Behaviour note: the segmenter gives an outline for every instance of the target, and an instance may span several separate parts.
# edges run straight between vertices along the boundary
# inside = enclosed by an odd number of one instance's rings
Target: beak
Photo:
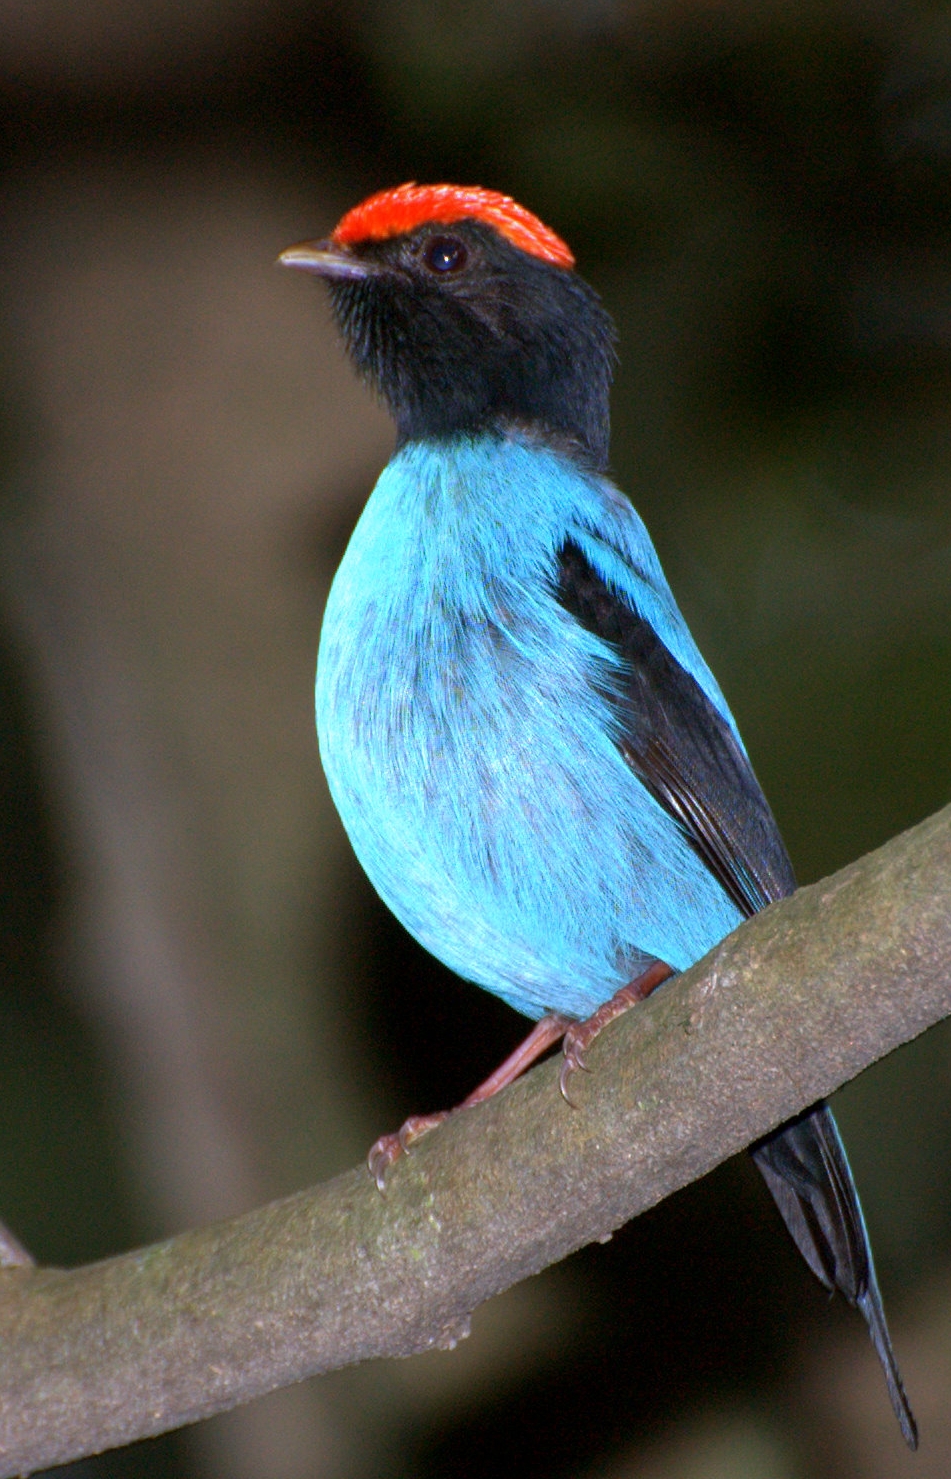
[[[339,280],[362,280],[375,274],[378,270],[375,264],[358,258],[348,248],[337,245],[328,237],[324,240],[304,242],[290,247],[282,252],[277,259],[277,265],[305,270],[327,278]]]

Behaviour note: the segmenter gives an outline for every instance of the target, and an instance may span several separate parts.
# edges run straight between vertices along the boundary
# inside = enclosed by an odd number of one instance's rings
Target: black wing
[[[576,544],[567,541],[559,556],[559,600],[581,625],[613,646],[625,664],[625,690],[607,694],[619,721],[623,753],[647,788],[680,826],[688,840],[740,911],[747,916],[796,889],[794,872],[774,818],[754,774],[731,729],[694,678],[676,660],[651,626],[604,582]]]
[[[582,626],[612,646],[624,663],[624,687],[604,692],[617,714],[621,751],[642,782],[682,830],[690,844],[739,909],[748,916],[795,889],[793,869],[774,818],[752,770],[731,729],[693,677],[682,667],[651,626],[601,578],[578,545],[568,540],[559,553],[558,599]],[[830,1291],[837,1288],[864,1314],[885,1377],[894,1410],[908,1445],[917,1447],[917,1431],[891,1345],[857,1193],[833,1116],[825,1104],[820,1104],[756,1144],[751,1153],[797,1246],[814,1273]]]

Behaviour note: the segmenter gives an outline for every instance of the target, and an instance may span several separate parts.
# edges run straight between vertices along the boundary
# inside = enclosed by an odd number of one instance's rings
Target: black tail
[[[817,1277],[830,1292],[839,1289],[849,1302],[859,1308],[867,1322],[873,1344],[882,1365],[892,1405],[909,1448],[917,1449],[918,1433],[891,1344],[864,1220],[848,1162],[832,1113],[823,1103],[788,1123],[755,1146],[751,1153],[799,1250]]]

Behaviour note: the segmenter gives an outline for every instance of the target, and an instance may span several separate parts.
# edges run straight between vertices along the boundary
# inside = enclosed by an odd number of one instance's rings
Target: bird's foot
[[[541,1019],[514,1052],[481,1084],[463,1101],[459,1108],[472,1107],[490,1098],[517,1078],[564,1035],[569,1027],[569,1019],[552,1013]],[[439,1125],[454,1111],[445,1111],[434,1114],[410,1117],[398,1132],[382,1136],[372,1145],[367,1162],[369,1171],[381,1193],[385,1188],[386,1175],[390,1167],[402,1154],[407,1153],[413,1142]]]
[[[646,971],[620,989],[585,1021],[572,1023],[565,1031],[563,1045],[564,1060],[559,1079],[560,1092],[569,1105],[576,1107],[570,1097],[568,1087],[572,1075],[578,1071],[589,1072],[585,1059],[586,1050],[607,1024],[649,996],[659,985],[673,974],[671,967],[657,960]]]
[[[386,1174],[390,1166],[403,1154],[408,1153],[412,1143],[439,1125],[447,1118],[450,1111],[443,1111],[428,1115],[410,1116],[397,1132],[383,1135],[372,1145],[367,1158],[368,1168],[380,1191],[384,1192]]]

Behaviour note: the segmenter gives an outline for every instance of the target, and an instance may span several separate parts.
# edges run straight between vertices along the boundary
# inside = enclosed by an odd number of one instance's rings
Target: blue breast
[[[738,911],[622,757],[606,692],[624,680],[617,653],[577,622],[557,601],[557,556],[566,539],[574,540],[603,579],[649,623],[732,726],[726,704],[677,609],[646,531],[633,509],[607,480],[584,472],[569,458],[520,438],[469,437],[438,445],[407,444],[384,470],[353,535],[327,601],[318,659],[317,720],[322,758],[332,794],[357,855],[378,892],[412,934],[456,972],[496,993],[531,1018],[552,1009],[583,1018],[655,957],[683,970],[740,922]]]

